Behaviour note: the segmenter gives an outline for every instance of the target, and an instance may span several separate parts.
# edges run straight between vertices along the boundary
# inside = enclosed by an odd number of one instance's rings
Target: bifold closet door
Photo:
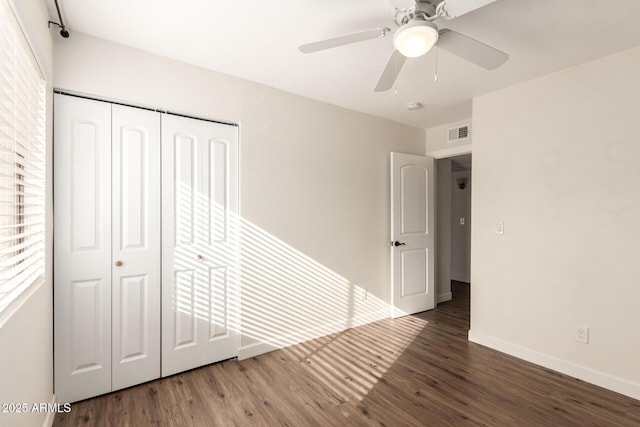
[[[111,391],[111,155],[111,104],[65,96],[56,94],[54,100],[55,133],[54,152],[54,323],[55,394],[59,402],[71,402]]]
[[[161,232],[160,187],[160,113],[113,104],[112,109],[112,150],[113,156],[112,175],[112,219],[113,223],[112,246],[112,389],[117,390],[160,377],[160,307],[161,289],[160,266]]]
[[[160,377],[160,113],[68,96],[55,94],[54,177],[54,315],[55,393],[59,401],[72,402],[101,394]]]
[[[163,214],[162,285],[162,377],[196,367],[237,356],[238,347],[238,240],[240,221],[238,214],[238,128],[233,126],[169,115],[162,115],[162,210]]]

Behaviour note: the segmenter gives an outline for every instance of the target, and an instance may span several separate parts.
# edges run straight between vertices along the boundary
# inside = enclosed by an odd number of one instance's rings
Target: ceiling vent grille
[[[466,125],[458,127],[452,128],[448,130],[448,142],[455,142],[461,140],[467,139],[469,136],[469,126],[467,125]]]

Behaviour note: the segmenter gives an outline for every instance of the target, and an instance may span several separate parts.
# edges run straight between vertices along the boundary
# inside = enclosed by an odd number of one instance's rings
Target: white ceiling
[[[438,81],[434,83],[435,55],[434,49],[423,57],[407,61],[397,81],[397,90],[374,94],[373,89],[393,49],[391,36],[306,55],[298,52],[297,45],[367,29],[385,26],[395,29],[392,8],[387,0],[247,0],[243,1],[187,0],[59,0],[67,27],[71,33],[81,32],[337,105],[424,128],[470,117],[473,97],[635,46],[640,45],[640,0],[501,0],[451,21],[440,19],[435,22],[441,28],[450,28],[511,54],[509,61],[495,71],[487,71],[438,49]],[[424,109],[408,112],[405,104],[416,101],[424,103]],[[52,12],[54,0],[47,0]]]

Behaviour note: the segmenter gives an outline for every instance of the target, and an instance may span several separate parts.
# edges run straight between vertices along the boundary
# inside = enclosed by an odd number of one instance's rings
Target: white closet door
[[[54,263],[55,378],[55,391],[58,401],[65,402],[74,401],[109,392],[111,386],[111,104],[60,95],[55,94],[54,193]]]
[[[238,346],[238,240],[239,228],[238,205],[238,136],[237,127],[164,114],[162,118],[162,208],[163,214],[162,283],[162,377],[182,371],[237,356]]]
[[[113,164],[112,210],[113,214],[112,257],[111,261],[112,279],[112,389],[117,390],[160,377],[160,298],[161,292],[160,269],[161,228],[160,205],[160,113],[135,108],[112,105],[112,142]]]

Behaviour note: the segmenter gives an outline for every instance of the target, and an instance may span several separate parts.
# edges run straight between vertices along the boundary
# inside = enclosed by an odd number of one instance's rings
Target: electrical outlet
[[[575,331],[575,341],[585,344],[588,344],[589,340],[589,328],[584,326],[576,326]]]

